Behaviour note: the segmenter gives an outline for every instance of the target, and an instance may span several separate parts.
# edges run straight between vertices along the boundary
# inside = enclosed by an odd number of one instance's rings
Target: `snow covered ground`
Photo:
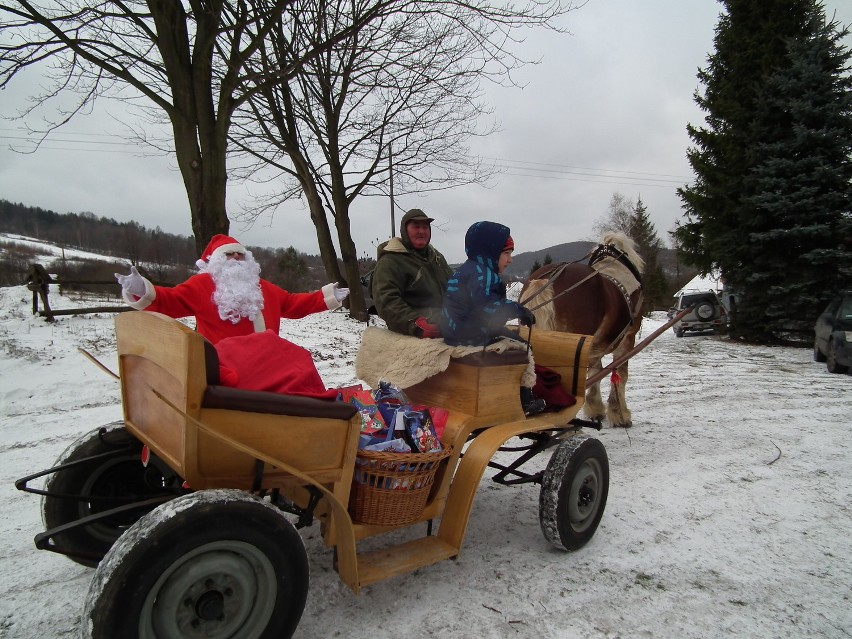
[[[628,394],[635,426],[628,431],[606,427],[597,435],[607,448],[612,472],[609,499],[597,536],[579,552],[567,553],[550,548],[539,530],[537,486],[504,487],[483,479],[460,557],[367,587],[360,597],[352,594],[332,570],[332,552],[321,543],[317,526],[302,530],[312,568],[307,607],[295,637],[303,639],[428,637],[459,638],[806,637],[852,637],[852,375],[828,375],[824,365],[813,362],[810,350],[739,345],[706,334],[678,339],[668,331],[632,360]],[[115,351],[111,316],[60,317],[54,325],[30,314],[32,294],[23,287],[0,288],[0,568],[0,638],[32,639],[75,636],[92,571],[55,554],[35,550],[32,539],[42,528],[39,498],[15,491],[13,480],[46,467],[79,435],[120,418],[119,385],[76,351],[81,346],[115,369]],[[356,383],[353,364],[363,326],[338,312],[283,323],[281,335],[311,350],[327,387]],[[51,293],[54,308],[88,304]],[[644,322],[645,336],[666,320],[661,313]]]

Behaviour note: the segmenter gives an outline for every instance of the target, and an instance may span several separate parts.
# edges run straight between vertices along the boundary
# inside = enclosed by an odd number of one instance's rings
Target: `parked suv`
[[[818,362],[826,362],[828,371],[832,373],[846,373],[852,365],[852,292],[847,292],[836,297],[817,319],[815,326],[814,359]]]
[[[698,331],[713,330],[719,333],[723,331],[726,323],[726,313],[715,291],[696,292],[685,292],[678,295],[675,306],[669,312],[670,319],[687,307],[696,306],[672,327],[676,337],[683,337],[686,331]]]

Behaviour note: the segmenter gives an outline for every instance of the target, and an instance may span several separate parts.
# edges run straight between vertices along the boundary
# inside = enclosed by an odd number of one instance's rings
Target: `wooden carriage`
[[[176,633],[185,612],[162,610],[164,597],[186,581],[199,589],[198,582],[182,571],[204,572],[199,547],[215,554],[208,564],[217,571],[236,553],[248,568],[235,568],[245,582],[267,579],[269,588],[282,572],[294,583],[301,574],[286,512],[299,515],[299,525],[319,519],[325,543],[335,548],[335,565],[341,579],[356,593],[366,585],[459,555],[478,486],[495,453],[513,437],[532,441],[533,454],[555,448],[546,470],[530,475],[516,466],[496,466],[507,483],[540,482],[549,511],[540,517],[545,536],[556,545],[570,550],[583,546],[594,533],[604,509],[608,485],[607,455],[598,441],[581,434],[577,413],[582,408],[591,339],[586,336],[533,330],[531,343],[536,363],[559,372],[564,390],[577,399],[569,408],[526,417],[519,403],[518,384],[527,366],[526,352],[514,350],[504,354],[481,353],[453,360],[446,371],[404,390],[413,402],[449,410],[441,444],[449,454],[439,463],[423,510],[404,526],[426,522],[424,536],[369,552],[358,552],[358,542],[402,527],[354,521],[348,509],[358,453],[360,417],[353,406],[339,402],[234,389],[219,385],[216,351],[203,337],[173,319],[151,312],[129,312],[115,317],[125,430],[182,482],[182,495],[142,517],[121,534],[98,569],[105,574],[94,580],[85,612],[96,637],[152,626]],[[264,604],[259,585],[253,597],[245,596],[239,613],[287,637],[302,613],[291,592],[284,612],[284,596]],[[126,584],[138,561],[154,562],[158,576],[131,590]],[[194,622],[218,624],[197,599]],[[197,522],[228,520],[228,532],[221,535]],[[203,601],[220,600],[225,589],[209,586]],[[161,553],[172,545],[178,547],[165,558],[150,553],[153,538]],[[112,613],[116,601],[126,601],[131,612]],[[198,531],[199,543],[187,542],[183,530]],[[237,512],[256,523],[243,525],[228,513]],[[288,540],[288,556],[277,559],[283,540]],[[277,539],[257,541],[265,528]],[[44,533],[47,538],[61,539],[61,530]],[[270,503],[281,510],[279,517],[270,514]]]

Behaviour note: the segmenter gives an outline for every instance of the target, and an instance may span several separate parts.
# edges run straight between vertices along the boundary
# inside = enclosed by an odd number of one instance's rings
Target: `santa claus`
[[[216,346],[220,362],[220,373],[223,384],[245,389],[292,393],[328,398],[336,397],[336,391],[326,391],[308,351],[279,337],[280,318],[298,319],[313,313],[340,308],[350,289],[331,283],[312,293],[290,293],[260,277],[260,267],[249,251],[232,237],[217,234],[210,241],[197,263],[200,272],[175,287],[155,286],[132,267],[129,275],[114,274],[122,288],[122,297],[134,309],[158,312],[175,318],[195,316],[197,331]]]
[[[337,283],[327,284],[317,291],[309,293],[290,293],[260,277],[260,267],[249,251],[232,237],[217,234],[210,241],[197,264],[201,273],[172,288],[153,285],[132,266],[129,275],[115,274],[121,286],[123,299],[134,309],[160,312],[174,318],[195,316],[197,331],[214,344],[224,338],[259,333],[270,330],[278,334],[281,318],[298,319],[316,312],[338,309],[349,293],[349,288],[340,288]]]

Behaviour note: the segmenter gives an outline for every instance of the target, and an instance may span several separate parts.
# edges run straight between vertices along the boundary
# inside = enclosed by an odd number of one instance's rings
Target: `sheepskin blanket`
[[[407,388],[447,369],[451,359],[480,352],[484,347],[476,346],[450,346],[440,339],[424,339],[398,334],[386,329],[375,327],[367,327],[362,335],[361,343],[355,361],[356,376],[375,389],[380,380],[390,382],[403,388]],[[511,349],[526,350],[526,344],[510,339],[503,339],[484,348],[487,351],[501,353]],[[536,380],[532,354],[530,350],[528,367],[521,380],[521,386],[532,387]]]

